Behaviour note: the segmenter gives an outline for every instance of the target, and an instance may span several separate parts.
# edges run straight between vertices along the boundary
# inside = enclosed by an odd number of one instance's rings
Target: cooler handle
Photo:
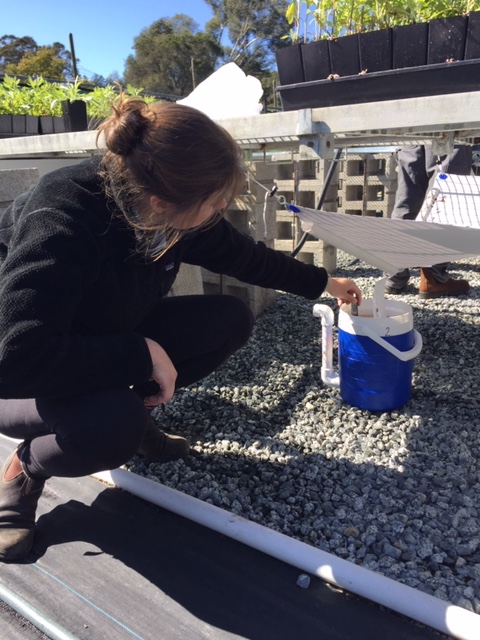
[[[422,336],[417,330],[413,329],[414,333],[414,346],[409,351],[401,351],[385,340],[371,329],[365,325],[361,325],[362,334],[367,336],[386,350],[399,359],[404,362],[406,362],[418,356],[423,346]]]

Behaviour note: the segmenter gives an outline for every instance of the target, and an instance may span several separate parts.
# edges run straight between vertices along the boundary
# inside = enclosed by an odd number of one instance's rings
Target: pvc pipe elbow
[[[340,377],[336,374],[334,370],[330,368],[326,368],[322,366],[321,371],[321,378],[324,384],[331,387],[338,388],[340,387]]]

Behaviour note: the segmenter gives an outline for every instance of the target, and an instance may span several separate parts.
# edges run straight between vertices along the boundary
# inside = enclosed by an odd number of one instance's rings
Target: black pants
[[[153,391],[147,383],[143,388],[118,388],[86,395],[63,398],[44,398],[21,400],[0,400],[0,433],[10,437],[31,441],[21,457],[28,475],[47,478],[52,476],[79,477],[103,470],[115,468],[129,460],[138,451],[149,417],[142,399]],[[166,298],[137,330],[144,335],[156,340],[167,352],[178,372],[176,387],[183,387],[201,379],[219,367],[227,358],[244,345],[250,336],[253,326],[253,317],[248,307],[237,298],[230,296],[182,296]]]

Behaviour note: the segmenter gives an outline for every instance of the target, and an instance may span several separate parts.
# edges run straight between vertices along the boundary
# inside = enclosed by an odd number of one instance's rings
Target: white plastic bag
[[[231,62],[221,67],[200,84],[186,98],[180,99],[178,103],[196,108],[215,120],[218,119],[258,115],[262,109],[261,99],[263,91],[260,81],[252,76],[247,76],[235,63]]]

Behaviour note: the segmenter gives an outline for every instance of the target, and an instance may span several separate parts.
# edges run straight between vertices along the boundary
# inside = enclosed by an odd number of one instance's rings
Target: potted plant
[[[292,0],[287,11],[287,19],[292,27],[288,37],[292,45],[278,50],[276,54],[280,83],[279,90],[284,110],[365,102],[465,91],[471,91],[473,87],[480,87],[476,78],[480,77],[480,11],[471,11],[476,4],[475,0],[454,0],[448,5],[436,10],[434,4],[414,1],[402,4],[396,0],[362,2],[355,0],[340,2],[333,0]]]
[[[60,104],[63,94],[56,83],[48,83],[41,77],[34,78],[30,77],[27,84],[23,88],[28,107],[29,113],[39,118],[39,133],[44,134],[65,132]]]
[[[38,117],[29,112],[29,105],[27,97],[21,90],[19,80],[13,77],[5,76],[4,81],[0,86],[0,136],[20,135],[33,135],[38,133],[39,124]]]
[[[61,85],[62,96],[60,103],[62,113],[64,130],[67,132],[84,131],[88,129],[87,106],[85,101],[82,96],[80,79],[77,77],[74,82]]]
[[[50,83],[40,77],[28,79],[23,85],[18,78],[6,75],[0,85],[0,137],[13,137],[21,135],[27,135],[81,131],[96,127],[105,117],[111,113],[112,105],[118,95],[118,89],[112,86],[88,88],[88,93],[78,77],[73,83]],[[126,90],[127,95],[141,95],[148,103],[156,100],[156,96],[143,96],[143,90],[127,85]]]

